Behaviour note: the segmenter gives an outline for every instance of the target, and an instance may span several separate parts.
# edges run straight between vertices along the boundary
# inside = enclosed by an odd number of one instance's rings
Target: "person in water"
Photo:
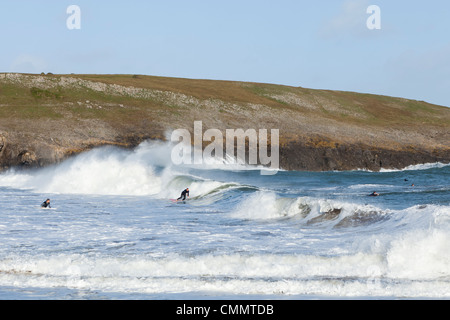
[[[42,203],[41,206],[43,208],[51,208],[50,203],[50,199],[48,199]]]
[[[181,195],[177,200],[177,201],[180,200],[185,200],[187,195],[188,198],[189,196],[189,188],[186,188],[186,189],[182,191]]]
[[[379,194],[378,193],[374,191],[373,193],[368,196],[379,196]]]

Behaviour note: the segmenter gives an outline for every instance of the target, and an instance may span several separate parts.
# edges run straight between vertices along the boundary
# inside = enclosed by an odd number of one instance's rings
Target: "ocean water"
[[[169,145],[161,143],[144,143],[134,150],[122,150],[110,147],[95,149],[48,168],[29,171],[10,171],[0,174],[0,299],[293,299],[344,298],[382,299],[399,298],[450,298],[450,166],[441,164],[420,165],[399,170],[376,172],[359,171],[314,173],[281,171],[271,175],[262,175],[258,168],[211,161],[199,167],[171,165]],[[177,197],[186,186],[190,188],[191,196],[188,202],[174,203],[169,200]],[[52,209],[41,209],[40,204],[47,198],[51,199]],[[380,193],[380,197],[368,197],[374,191]]]

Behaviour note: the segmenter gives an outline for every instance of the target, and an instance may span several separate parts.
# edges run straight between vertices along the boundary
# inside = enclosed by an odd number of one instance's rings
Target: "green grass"
[[[38,99],[54,99],[61,100],[63,97],[61,88],[59,88],[55,91],[47,90],[34,87],[33,86],[30,90],[31,95],[35,98]]]
[[[350,124],[377,126],[397,126],[412,127],[425,124],[447,128],[450,120],[450,108],[437,106],[421,101],[415,101],[392,97],[341,91],[318,90],[270,84],[172,78],[137,75],[66,75],[64,76],[111,84],[178,93],[204,100],[212,99],[244,106],[248,104],[262,105],[272,108],[274,112],[285,109],[303,114],[331,119]],[[172,102],[167,104],[151,98],[136,98],[100,92],[87,88],[70,89],[57,86],[52,89],[41,89],[34,86],[30,88],[16,84],[2,82],[0,89],[0,117],[39,119],[45,117],[53,119],[69,116],[91,119],[96,118],[114,123],[138,121],[142,117],[171,115],[178,116],[183,114],[183,109]],[[306,103],[313,104],[316,108],[310,109],[292,105],[273,96],[285,94],[294,95]],[[58,83],[61,75],[46,75],[46,80]],[[100,105],[103,109],[86,107],[87,101],[94,105]],[[224,108],[220,109],[217,114],[223,114]],[[334,107],[327,109],[327,104]],[[124,104],[127,108],[119,108]]]
[[[6,119],[16,118],[27,119],[62,119],[64,116],[60,113],[53,107],[49,106],[45,106],[37,104],[27,105],[3,106],[0,107],[0,117]]]

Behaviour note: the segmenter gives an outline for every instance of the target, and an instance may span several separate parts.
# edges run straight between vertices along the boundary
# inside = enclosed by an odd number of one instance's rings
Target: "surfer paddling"
[[[51,208],[50,203],[50,199],[45,200],[41,205],[41,208]]]

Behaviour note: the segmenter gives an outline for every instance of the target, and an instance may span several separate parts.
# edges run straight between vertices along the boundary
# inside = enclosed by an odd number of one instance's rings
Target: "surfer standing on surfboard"
[[[186,196],[189,197],[189,188],[186,188],[186,189],[182,191],[181,195],[177,200],[177,201],[182,200],[184,201],[186,198]]]

